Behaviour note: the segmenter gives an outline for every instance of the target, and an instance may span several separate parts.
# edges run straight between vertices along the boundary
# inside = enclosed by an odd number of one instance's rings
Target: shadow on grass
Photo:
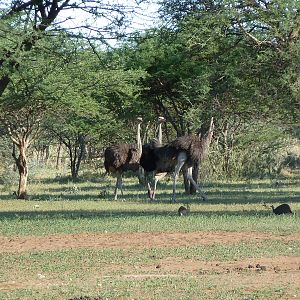
[[[16,196],[11,194],[4,194],[0,195],[0,201],[4,200],[2,201],[10,200],[14,200],[18,201],[18,199],[16,199]]]
[[[179,217],[177,214],[177,206],[174,210],[170,211],[121,211],[117,210],[111,211],[110,210],[104,211],[84,211],[80,210],[64,211],[56,210],[58,211],[28,211],[0,212],[0,217],[3,221],[5,219],[16,220],[45,220],[49,219],[53,220],[58,219],[70,220],[74,219],[79,220],[87,220],[108,219],[127,219],[139,217],[155,218],[160,217]],[[220,210],[205,212],[191,212],[188,216],[203,216],[208,218],[223,217],[225,216],[228,217],[234,216],[239,217],[248,217],[252,216],[259,217],[264,217],[268,216],[273,215],[271,210],[267,210],[263,211],[250,210],[228,211],[218,211]],[[292,216],[294,215],[286,215],[286,217]]]
[[[238,181],[227,181],[229,182],[221,181],[223,182],[218,181],[214,181],[208,182],[204,184],[205,187],[216,188],[239,188],[243,189],[248,188],[248,189],[260,187],[258,188],[271,188],[280,189],[286,187],[293,186],[297,186],[299,185],[300,177],[300,173],[299,176],[294,175],[296,176],[289,178],[283,178],[276,180],[270,179],[266,179],[258,180],[260,179],[255,179],[248,181],[242,181],[244,182]]]
[[[264,202],[268,204],[288,202],[300,202],[300,190],[290,191],[285,191],[285,188],[290,188],[299,185],[298,177],[290,179],[282,179],[278,180],[275,186],[272,182],[267,180],[250,182],[210,182],[204,185],[202,189],[207,195],[208,200],[204,203],[198,193],[194,195],[189,195],[182,192],[183,186],[179,182],[177,185],[178,191],[176,195],[177,203],[201,203],[214,205],[215,204],[237,204],[260,203]],[[99,177],[100,182],[87,181],[84,179],[73,182],[70,177],[60,177],[61,186],[57,186],[58,178],[43,179],[42,182],[47,183],[54,183],[57,185],[48,187],[46,191],[33,194],[29,194],[29,199],[39,201],[96,201],[113,200],[115,178],[111,177],[104,179]],[[125,195],[118,198],[130,202],[138,202],[142,203],[149,202],[146,187],[138,183],[135,177],[133,182],[125,181],[123,189]],[[156,201],[152,203],[170,203],[172,196],[172,181],[168,179],[159,183],[157,192]],[[0,195],[0,200],[13,200],[15,196],[8,194]],[[40,186],[38,191],[43,190]],[[134,178],[131,176],[125,179]]]
[[[287,202],[300,202],[300,192],[291,192],[268,190],[259,191],[253,190],[246,190],[248,191],[238,190],[232,191],[203,189],[207,196],[207,201],[203,201],[199,193],[193,195],[189,195],[181,191],[176,194],[176,203],[200,203],[213,205],[222,204],[245,204],[252,203],[252,204],[265,202],[266,203],[274,203],[278,202],[282,203]],[[89,187],[79,188],[78,191],[66,188],[56,189],[51,190],[51,192],[39,194],[39,193],[29,195],[29,200],[40,201],[104,201],[108,200],[113,201],[114,197],[112,188],[98,188],[94,186]],[[170,187],[165,187],[158,190],[155,201],[150,202],[145,188],[139,185],[136,185],[129,188],[124,188],[124,193],[123,197],[119,192],[118,200],[122,200],[130,202],[137,202],[142,203],[149,202],[154,204],[157,203],[171,203],[172,193]],[[0,195],[0,201],[13,200],[15,196],[8,194],[4,195]]]

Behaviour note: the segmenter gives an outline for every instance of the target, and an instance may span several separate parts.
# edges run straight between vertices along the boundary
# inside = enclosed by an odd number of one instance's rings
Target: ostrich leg
[[[115,190],[114,200],[117,200],[118,194],[118,189],[122,190],[121,191],[122,197],[123,195],[122,180],[122,173],[118,172],[117,175],[117,179],[116,183]]]
[[[173,189],[172,202],[175,203],[176,201],[176,181],[180,171],[182,168],[187,159],[186,153],[182,152],[178,154],[177,160],[177,164],[176,164],[174,173],[173,178]]]
[[[205,193],[201,191],[200,187],[199,186],[194,180],[192,174],[193,167],[189,167],[187,171],[187,178],[192,184],[195,188],[199,192],[201,196],[204,201],[207,200],[207,197]]]
[[[155,189],[151,190],[151,187],[149,183],[148,184],[148,192],[150,199],[151,200],[155,200],[155,198],[157,186],[158,181],[165,177],[167,174],[167,172],[163,172],[165,173],[158,173],[155,175],[154,188]]]

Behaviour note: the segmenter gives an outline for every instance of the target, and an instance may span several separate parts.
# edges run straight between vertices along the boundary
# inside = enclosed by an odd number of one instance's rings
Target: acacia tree
[[[27,199],[27,194],[28,164],[27,159],[27,149],[37,136],[40,130],[40,125],[45,109],[40,101],[36,99],[32,99],[32,95],[26,99],[29,95],[22,97],[19,93],[18,95],[14,94],[13,102],[8,99],[6,101],[2,101],[0,107],[0,120],[5,127],[7,132],[13,143],[13,148],[12,155],[15,161],[19,174],[19,184],[17,194],[18,199]],[[16,146],[18,150],[18,155],[16,152]]]
[[[224,171],[229,176],[235,148],[246,124],[255,125],[256,121],[269,120],[281,123],[288,120],[294,123],[299,112],[298,79],[299,64],[294,65],[299,59],[298,51],[299,47],[300,17],[300,1],[289,0],[263,1],[258,0],[246,1],[225,0],[221,1],[163,0],[161,13],[167,25],[159,30],[147,32],[144,36],[138,35],[136,40],[125,49],[131,58],[128,65],[141,66],[149,73],[143,83],[146,89],[140,100],[160,114],[165,115],[177,134],[181,135],[194,131],[212,115],[215,116],[217,141],[223,157],[222,162]]]
[[[14,72],[10,78],[10,83],[3,93],[0,98],[0,121],[4,126],[8,135],[14,144],[12,155],[15,161],[19,174],[19,185],[17,195],[18,199],[25,199],[27,196],[28,162],[27,157],[27,149],[39,135],[42,123],[49,110],[53,109],[53,105],[57,99],[57,90],[54,84],[52,73],[61,68],[64,63],[62,56],[55,55],[54,49],[58,46],[60,42],[49,41],[45,41],[38,43],[30,53],[24,52],[20,57],[23,63]]]
[[[223,115],[234,114],[244,119],[256,117],[265,118],[273,113],[277,117],[286,117],[286,111],[293,115],[298,101],[291,93],[291,84],[295,81],[296,71],[298,65],[292,58],[297,56],[300,30],[300,1],[290,0],[260,1],[262,0],[244,1],[229,0],[215,1],[174,0],[168,1],[162,0],[161,14],[171,25],[170,30],[176,33],[176,41],[180,39],[185,42],[183,49],[198,66],[202,64],[208,68],[211,73],[209,80],[210,91],[208,95],[216,100],[214,105]]]
[[[55,73],[55,84],[58,88],[60,95],[55,107],[49,115],[45,127],[54,136],[67,148],[69,156],[71,175],[73,179],[77,178],[81,162],[88,142],[98,142],[102,148],[111,143],[123,141],[124,143],[133,134],[125,124],[136,117],[134,110],[137,97],[139,95],[140,89],[138,82],[140,78],[144,76],[144,72],[140,70],[125,70],[117,55],[94,48],[92,52],[84,47],[79,47],[69,58],[69,62],[65,64],[63,69]],[[97,55],[93,55],[96,51]]]
[[[26,1],[12,0],[14,1],[4,2],[0,7],[0,33],[1,37],[0,50],[0,94],[1,96],[11,81],[12,75],[21,64],[20,55],[33,49],[38,41],[42,39],[47,35],[52,36],[62,31],[66,32],[70,36],[82,37],[86,35],[99,40],[103,43],[106,43],[106,39],[112,37],[116,38],[120,35],[124,34],[124,29],[134,14],[139,9],[137,3],[141,4],[144,0],[139,1],[134,4],[128,5],[107,1],[55,0],[44,0],[38,1],[32,0]],[[76,20],[77,14],[86,19],[76,26],[71,26],[69,20],[71,19]],[[97,22],[100,18],[103,22]]]

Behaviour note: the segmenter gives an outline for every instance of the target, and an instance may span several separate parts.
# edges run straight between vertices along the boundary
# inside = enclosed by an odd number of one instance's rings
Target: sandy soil
[[[242,241],[279,240],[283,241],[300,240],[300,233],[290,234],[280,236],[254,232],[202,232],[182,233],[178,232],[174,233],[169,232],[155,233],[106,233],[102,234],[94,233],[86,233],[62,235],[35,236],[11,237],[0,236],[0,252],[46,251],[65,249],[94,248],[96,249],[103,248],[143,248],[168,247],[202,245],[207,245],[225,243],[233,243]]]
[[[134,265],[128,265],[108,264],[93,273],[93,280],[110,280],[110,276],[119,276],[121,280],[142,280],[155,277],[178,277],[185,273],[189,276],[202,276],[203,280],[206,278],[223,286],[227,289],[241,288],[250,292],[262,288],[278,286],[290,286],[282,299],[300,299],[300,294],[296,287],[300,288],[300,257],[279,256],[273,257],[250,258],[239,261],[206,261],[169,257],[150,263],[140,262]],[[253,232],[220,232],[166,233],[105,233],[101,234],[95,233],[86,233],[62,235],[10,237],[0,236],[0,253],[19,253],[27,251],[49,251],[53,250],[93,248],[97,249],[136,248],[142,249],[147,248],[168,247],[233,243],[244,241],[278,240],[283,241],[300,241],[300,233],[281,235],[276,235]],[[22,288],[42,288],[61,287],[69,283],[59,281],[47,278],[31,278],[25,282],[17,281],[0,281],[0,290],[12,290]],[[122,275],[108,275],[113,273]]]

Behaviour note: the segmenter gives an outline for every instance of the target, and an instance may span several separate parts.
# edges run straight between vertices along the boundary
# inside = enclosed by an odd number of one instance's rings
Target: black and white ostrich
[[[206,195],[201,192],[200,188],[195,181],[192,176],[193,165],[204,158],[210,145],[212,139],[214,127],[213,118],[211,118],[210,126],[207,132],[204,136],[190,135],[186,135],[178,138],[166,145],[158,147],[154,144],[145,151],[146,155],[143,152],[140,162],[141,166],[148,172],[155,171],[155,182],[152,197],[153,201],[155,199],[156,187],[157,182],[168,173],[173,172],[173,190],[172,201],[176,203],[176,181],[179,173],[182,168],[186,168],[187,172],[187,178],[196,189],[200,192],[201,196],[205,201]]]
[[[157,122],[157,126],[155,134],[156,134],[156,138],[152,139],[149,143],[143,145],[142,150],[142,155],[140,160],[140,164],[145,172],[145,174],[148,190],[148,195],[150,199],[150,200],[154,200],[153,195],[153,191],[151,188],[149,181],[149,174],[156,170],[155,169],[155,162],[153,159],[153,155],[154,149],[156,149],[160,147],[162,147],[163,143],[162,142],[162,124],[166,122],[166,121],[165,117],[159,116]],[[168,173],[159,174],[155,173],[156,178],[160,176],[164,176]],[[155,180],[154,190],[156,190],[157,181]]]
[[[130,170],[133,171],[139,171],[139,162],[141,157],[142,151],[141,132],[141,128],[142,118],[137,118],[138,123],[137,128],[137,144],[130,144],[122,143],[124,144],[113,145],[105,149],[104,154],[104,166],[107,174],[108,173],[116,174],[117,178],[114,195],[114,199],[117,200],[118,193],[118,189],[120,189],[123,196],[123,191],[122,187],[123,183],[122,177],[123,173]]]

